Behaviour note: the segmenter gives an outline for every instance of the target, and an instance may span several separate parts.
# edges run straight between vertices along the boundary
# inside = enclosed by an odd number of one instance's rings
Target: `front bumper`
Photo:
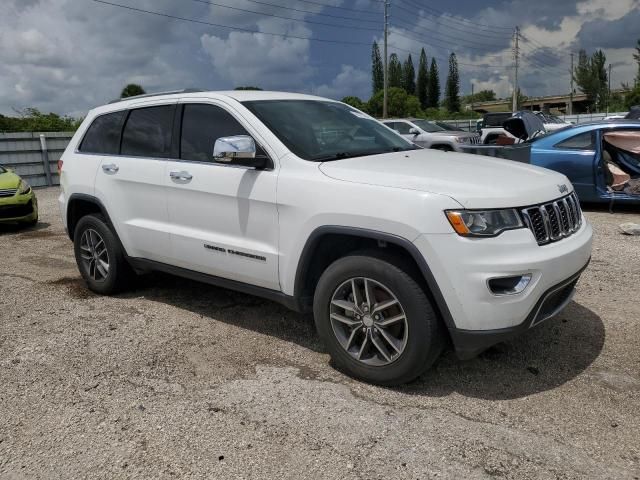
[[[443,301],[447,308],[448,328],[459,356],[467,357],[533,326],[559,313],[570,301],[575,283],[591,258],[592,230],[590,224],[584,219],[579,231],[564,240],[542,246],[538,245],[530,230],[522,229],[507,231],[494,238],[466,238],[453,234],[420,236],[414,243],[425,259],[441,292]],[[496,296],[486,286],[490,278],[531,274],[531,281],[520,294]]]
[[[37,198],[32,189],[24,195],[17,194],[11,197],[6,197],[0,198],[0,223],[15,223],[32,222],[38,219],[38,209]]]

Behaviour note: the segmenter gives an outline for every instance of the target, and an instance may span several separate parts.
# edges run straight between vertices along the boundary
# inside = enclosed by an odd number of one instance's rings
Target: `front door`
[[[216,138],[237,135],[251,135],[226,106],[209,103],[185,103],[180,106],[179,117],[181,121],[178,158],[167,162],[165,174],[173,260],[173,264],[187,269],[279,291],[278,270],[278,215],[276,201],[277,169],[258,170],[213,162],[213,151]],[[258,146],[260,141],[253,135]]]

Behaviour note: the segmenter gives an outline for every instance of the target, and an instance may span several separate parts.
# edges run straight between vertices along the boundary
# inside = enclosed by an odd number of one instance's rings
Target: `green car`
[[[38,220],[38,215],[37,198],[30,185],[11,170],[0,165],[0,223],[18,223],[32,225],[36,224]]]

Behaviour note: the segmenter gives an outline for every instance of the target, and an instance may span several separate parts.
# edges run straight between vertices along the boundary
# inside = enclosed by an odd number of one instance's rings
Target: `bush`
[[[364,112],[367,112],[367,104],[360,99],[359,97],[353,96],[346,96],[348,97],[344,97],[341,101],[355,108]]]
[[[45,114],[34,108],[27,108],[19,113],[19,117],[7,117],[0,114],[0,131],[11,132],[29,132],[38,131],[42,132],[63,131],[75,131],[83,120],[65,116],[60,116],[54,113]]]

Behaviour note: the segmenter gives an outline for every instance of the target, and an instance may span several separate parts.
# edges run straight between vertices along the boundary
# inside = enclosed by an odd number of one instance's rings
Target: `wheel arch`
[[[99,213],[104,217],[107,223],[112,229],[116,238],[120,241],[106,208],[102,202],[97,198],[93,196],[85,194],[80,194],[76,193],[71,195],[67,203],[66,213],[67,227],[67,231],[70,238],[73,242],[75,229],[79,220],[84,216],[94,213]]]
[[[447,304],[435,278],[426,260],[414,244],[405,238],[392,234],[361,228],[341,226],[322,226],[312,232],[304,246],[296,271],[294,285],[294,295],[302,309],[306,311],[312,301],[315,287],[322,272],[334,261],[346,254],[373,248],[382,250],[387,255],[393,255],[402,260],[418,275],[434,307],[450,333],[455,331],[455,324]],[[336,251],[330,251],[337,246]]]

